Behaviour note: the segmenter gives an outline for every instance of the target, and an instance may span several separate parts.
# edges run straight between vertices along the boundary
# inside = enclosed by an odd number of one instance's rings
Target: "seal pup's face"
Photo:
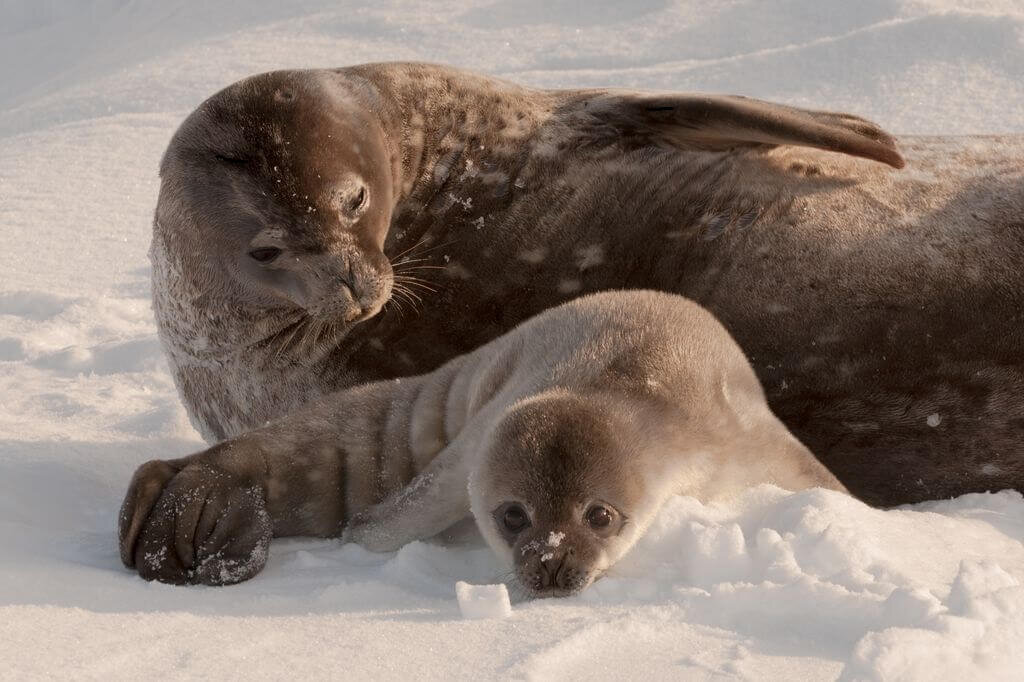
[[[263,308],[296,309],[313,318],[346,325],[374,316],[392,294],[393,272],[382,250],[393,208],[391,160],[380,125],[340,81],[320,73],[276,72],[247,79],[224,90],[207,101],[181,126],[164,159],[161,173],[164,182],[157,220],[189,220],[200,234],[201,252],[185,256],[213,260],[206,264],[229,274],[238,286],[233,295]]]
[[[511,562],[518,585],[531,597],[569,596],[581,592],[627,552],[646,527],[655,510],[640,461],[642,445],[626,415],[615,414],[587,398],[558,392],[515,405],[497,427],[470,485],[471,504],[479,529],[496,553]]]

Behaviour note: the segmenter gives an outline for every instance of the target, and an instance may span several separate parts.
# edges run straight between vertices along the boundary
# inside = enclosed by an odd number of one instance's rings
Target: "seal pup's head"
[[[203,103],[178,129],[161,163],[162,184],[154,233],[185,275],[198,278],[194,285],[215,297],[261,310],[296,313],[344,327],[377,314],[392,293],[393,271],[382,250],[393,210],[393,155],[379,121],[369,110],[372,91],[329,72],[284,71],[259,75],[229,86]]]
[[[618,394],[610,401],[597,394],[578,394],[556,389],[513,405],[495,428],[470,482],[471,507],[481,533],[495,552],[513,565],[516,582],[531,597],[567,596],[581,592],[627,552],[641,535],[656,511],[661,496],[649,493],[657,471],[647,460],[651,445],[641,426],[647,422],[644,405]]]

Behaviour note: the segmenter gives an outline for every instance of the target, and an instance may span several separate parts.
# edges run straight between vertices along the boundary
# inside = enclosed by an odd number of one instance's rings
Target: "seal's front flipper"
[[[379,552],[393,551],[412,541],[428,539],[446,530],[470,514],[468,490],[468,468],[465,460],[454,443],[443,451],[407,485],[379,503],[353,515],[342,536],[343,542],[354,542],[372,551]]]
[[[583,112],[613,126],[624,136],[644,141],[671,145],[686,150],[722,151],[740,147],[790,145],[812,147],[872,159],[900,169],[905,165],[892,136],[871,121],[850,114],[808,110],[741,96],[685,94],[618,93],[612,91],[587,97],[577,103]]]
[[[473,516],[469,515],[429,539],[430,543],[448,546],[465,546],[470,545],[483,546],[485,541]]]
[[[261,570],[267,560],[267,550],[272,534],[271,520],[265,508],[262,488],[212,463],[216,458],[207,451],[190,457],[167,461],[155,460],[142,465],[135,474],[121,509],[119,528],[119,542],[122,561],[145,579],[174,584],[194,584],[221,585],[239,582],[250,578]]]

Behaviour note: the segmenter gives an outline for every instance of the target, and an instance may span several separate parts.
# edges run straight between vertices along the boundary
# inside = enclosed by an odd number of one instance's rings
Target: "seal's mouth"
[[[582,592],[583,588],[574,590],[559,588],[548,588],[550,589],[529,590],[529,596],[534,599],[559,598],[574,596]]]

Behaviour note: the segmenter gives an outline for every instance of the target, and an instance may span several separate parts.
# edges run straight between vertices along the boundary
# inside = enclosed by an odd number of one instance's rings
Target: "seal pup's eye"
[[[495,516],[503,531],[509,534],[517,534],[526,528],[531,525],[528,513],[522,506],[516,503],[509,503],[496,510]]]
[[[603,530],[608,528],[611,524],[613,520],[613,514],[608,508],[601,505],[594,505],[586,512],[585,517],[589,525],[596,530]]]
[[[502,520],[507,530],[516,533],[524,529],[529,523],[528,518],[525,512],[521,507],[515,506],[511,506],[505,510]]]
[[[262,247],[251,250],[248,255],[253,259],[261,263],[269,263],[276,259],[281,253],[281,249],[273,247]]]

